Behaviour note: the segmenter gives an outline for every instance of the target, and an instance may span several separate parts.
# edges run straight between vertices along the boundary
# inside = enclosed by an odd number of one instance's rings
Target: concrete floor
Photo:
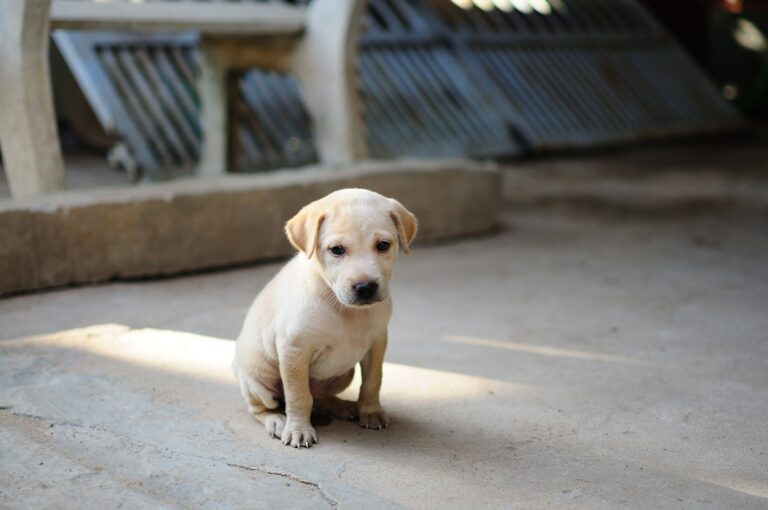
[[[292,450],[269,438],[247,413],[227,364],[237,332],[250,301],[280,265],[276,263],[157,281],[119,283],[20,296],[0,301],[0,482],[0,508],[194,508],[470,508],[767,508],[768,496],[768,216],[763,208],[745,207],[625,209],[572,206],[549,207],[511,206],[505,211],[503,231],[494,236],[437,245],[420,245],[399,262],[393,287],[395,302],[382,398],[394,424],[388,431],[364,431],[349,423],[319,421],[319,445],[311,450]]]

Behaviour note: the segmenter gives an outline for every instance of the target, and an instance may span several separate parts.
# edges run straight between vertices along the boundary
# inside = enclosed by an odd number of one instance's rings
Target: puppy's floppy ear
[[[400,244],[404,253],[409,254],[409,246],[415,237],[417,230],[417,218],[399,202],[394,199],[390,199],[392,206],[390,213],[392,219],[397,227]]]
[[[303,208],[292,218],[285,224],[285,231],[288,239],[293,246],[298,250],[304,252],[307,258],[311,258],[316,248],[320,228],[325,216],[314,202]]]

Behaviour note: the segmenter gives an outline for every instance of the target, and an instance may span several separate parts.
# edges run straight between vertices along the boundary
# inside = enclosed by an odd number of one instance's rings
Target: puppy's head
[[[417,219],[397,201],[374,192],[361,189],[344,189],[332,193],[306,206],[286,224],[286,234],[292,245],[312,260],[323,279],[332,290],[339,302],[346,306],[361,307],[373,305],[386,299],[389,294],[388,285],[399,248],[408,253],[410,244],[415,236],[417,228]]]

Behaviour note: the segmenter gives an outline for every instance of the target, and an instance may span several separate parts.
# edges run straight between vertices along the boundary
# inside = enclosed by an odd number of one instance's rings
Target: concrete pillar
[[[4,166],[13,198],[31,197],[64,188],[64,168],[58,136],[53,105],[48,55],[49,39],[49,12],[51,0],[2,0],[0,17],[0,145],[3,155]]]
[[[198,88],[201,102],[201,119],[203,138],[201,158],[197,168],[197,174],[203,176],[213,176],[222,175],[227,172],[228,131],[227,78],[228,64],[214,45],[208,43],[204,37],[201,43],[201,69]]]
[[[356,69],[357,45],[362,26],[362,17],[367,4],[367,0],[315,0],[308,6],[306,31],[295,52],[291,67],[294,74],[298,77],[305,102],[314,124],[315,139],[322,163],[331,165],[347,163],[367,156],[365,131],[358,91],[358,79]]]

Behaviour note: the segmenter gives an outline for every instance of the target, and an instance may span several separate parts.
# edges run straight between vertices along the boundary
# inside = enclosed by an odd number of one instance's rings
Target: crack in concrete
[[[47,423],[49,427],[69,427],[81,430],[85,432],[92,431],[100,432],[111,435],[126,442],[131,446],[141,448],[153,447],[159,449],[162,447],[148,443],[141,442],[129,435],[92,424],[86,424],[79,421],[72,421],[49,416],[38,415],[29,413],[11,411],[5,415],[41,423]],[[0,410],[10,410],[10,408]]]
[[[69,426],[80,428],[89,428],[89,427],[80,423],[61,420],[51,417],[13,411],[10,411],[9,415],[19,418],[31,420],[39,422],[49,422],[50,426],[58,425]],[[11,410],[13,406],[8,406],[6,407],[0,407],[0,410]]]
[[[298,475],[280,470],[266,465],[248,466],[239,464],[227,463],[228,466],[249,471],[255,471],[267,474],[279,476],[293,480],[307,486],[311,487],[316,490],[325,502],[332,508],[338,508],[338,503],[325,492],[319,483],[299,477]]]
[[[255,471],[271,475],[284,477],[309,487],[316,491],[331,509],[338,509],[338,503],[316,482],[302,478],[297,475],[266,465],[249,466],[226,462],[227,466],[249,471]],[[134,438],[118,432],[92,425],[63,420],[52,417],[14,411],[10,410],[12,406],[7,406],[0,410],[9,411],[7,414],[18,418],[30,420],[40,423],[47,423],[51,426],[67,426],[84,430],[93,430],[112,435],[117,438],[133,442]],[[217,459],[214,457],[202,456],[175,449],[164,448],[148,443],[137,442],[133,445],[142,448],[152,448],[163,449],[171,454],[191,457],[208,461]],[[218,461],[224,461],[220,457]],[[84,473],[90,475],[95,473]]]

